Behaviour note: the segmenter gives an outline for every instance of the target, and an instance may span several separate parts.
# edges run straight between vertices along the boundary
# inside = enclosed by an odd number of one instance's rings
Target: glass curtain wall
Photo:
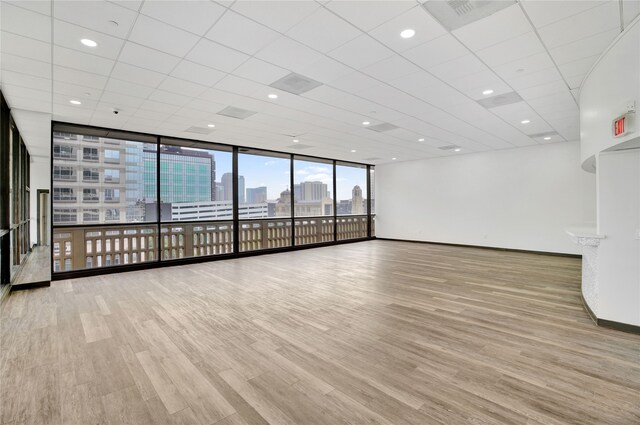
[[[294,184],[293,188],[295,235],[295,245],[303,245],[330,242],[334,241],[334,195],[333,161],[313,159],[300,156],[294,156]]]
[[[240,251],[250,251],[291,246],[291,207],[292,203],[291,182],[291,160],[289,154],[280,154],[250,149],[241,148],[238,157],[238,177],[237,181],[238,213],[240,224],[239,241]]]
[[[337,162],[336,167],[337,216],[337,239],[342,240],[367,237],[368,231],[368,202],[367,198],[368,188],[368,181],[367,166],[361,165]]]
[[[373,178],[367,166],[275,152],[60,123],[55,123],[52,136],[52,178],[53,272],[57,273],[222,255],[365,238],[369,235],[368,180]]]
[[[232,148],[205,143],[173,139],[162,138],[160,148],[160,196],[162,260],[233,253],[233,158]]]

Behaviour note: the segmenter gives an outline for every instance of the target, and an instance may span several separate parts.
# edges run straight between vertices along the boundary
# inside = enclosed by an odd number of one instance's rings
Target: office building
[[[294,1],[140,0],[0,0],[0,424],[270,425],[577,424],[640,424],[640,0],[420,0],[298,0]]]

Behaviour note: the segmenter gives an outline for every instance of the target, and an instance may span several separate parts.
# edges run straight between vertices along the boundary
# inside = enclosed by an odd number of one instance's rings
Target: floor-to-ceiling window
[[[301,245],[330,242],[334,240],[334,193],[333,161],[315,159],[299,156],[294,156],[294,183],[293,190],[295,234],[295,245]]]
[[[258,150],[241,148],[238,157],[238,167],[237,186],[240,245],[240,251],[249,251],[292,246],[291,215],[292,198],[290,173],[291,167],[291,159],[289,154],[280,154]]]
[[[338,162],[336,166],[336,186],[337,233],[337,240],[343,240],[367,237],[368,230],[368,202],[367,198],[368,188],[368,183],[367,167],[363,165]]]
[[[270,251],[302,246],[365,238],[369,233],[368,190],[369,166],[323,159],[241,147],[60,123],[54,123],[52,135],[52,208],[53,244],[52,255],[54,274],[65,276],[94,273],[98,269],[122,267],[137,268],[149,263],[188,261],[195,257],[235,256],[254,251]]]

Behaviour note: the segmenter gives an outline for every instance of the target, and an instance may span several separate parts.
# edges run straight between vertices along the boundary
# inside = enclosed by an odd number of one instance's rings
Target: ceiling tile
[[[488,66],[493,67],[497,66],[534,55],[546,52],[544,47],[534,32],[529,32],[514,38],[497,44],[482,50],[478,50],[476,53]]]
[[[369,34],[376,39],[397,52],[403,52],[448,33],[434,18],[421,7],[416,5],[416,6],[370,31]],[[409,39],[405,39],[400,36],[401,31],[406,29],[411,29],[415,30],[415,35]]]
[[[55,80],[72,84],[74,83],[86,87],[92,88],[101,91],[105,87],[108,77],[104,75],[100,75],[92,73],[71,68],[68,68],[60,66],[53,66],[53,75]]]
[[[495,13],[485,18],[455,30],[452,33],[464,44],[473,51],[482,49],[516,37],[525,33],[531,31],[531,26],[519,6],[516,3]]]
[[[447,34],[403,52],[402,55],[425,69],[433,67],[440,64],[469,54],[469,50],[450,34]]]
[[[244,17],[232,11],[227,11],[206,35],[208,39],[248,54],[252,55],[277,38],[279,34],[269,28]]]
[[[105,84],[104,90],[115,93],[121,94],[130,95],[141,98],[147,98],[154,90],[154,88],[121,80],[113,78],[110,78],[106,85]]]
[[[33,0],[29,1],[17,0],[6,0],[2,2],[4,3],[11,4],[22,8],[48,16],[52,15],[51,14],[52,2],[47,0]]]
[[[68,67],[95,74],[107,76],[109,75],[114,64],[114,61],[104,58],[69,49],[62,47],[55,46],[53,51],[54,63],[56,65]]]
[[[253,81],[268,85],[290,73],[290,71],[256,58],[250,58],[233,71],[234,75]]]
[[[602,54],[604,51],[619,34],[619,29],[616,28],[609,31],[604,32],[570,43],[551,49],[550,52],[557,64],[561,64],[588,57]]]
[[[55,18],[107,34],[124,39],[126,38],[136,18],[137,13],[131,10],[109,2],[100,0],[91,1],[57,0],[53,2]],[[113,25],[111,21],[115,21],[119,25]]]
[[[4,2],[0,3],[0,27],[3,31],[46,42],[51,42],[51,20],[49,16],[38,13]]]
[[[191,62],[183,59],[171,72],[171,76],[209,87],[213,85],[218,81],[223,78],[226,74],[223,72]]]
[[[172,1],[154,0],[152,1],[145,1],[141,9],[141,13],[161,21],[196,34],[201,36],[205,34],[211,27],[222,15],[226,11],[223,7],[212,2],[200,0],[196,1],[190,0]]]
[[[6,54],[10,54],[36,60],[49,63],[51,62],[51,49],[50,44],[44,42],[29,38],[2,31],[0,34],[2,52]]]
[[[320,82],[332,81],[339,78],[347,75],[353,72],[353,70],[339,62],[326,56],[322,56],[316,61],[305,67],[300,69],[301,74]]]
[[[394,54],[395,53],[367,35],[363,35],[355,39],[330,52],[328,55],[341,62],[356,69],[360,69],[368,66]]]
[[[40,61],[7,53],[6,54],[3,49],[0,59],[0,65],[2,70],[13,71],[43,78],[51,78],[51,67],[50,63]],[[2,77],[2,73],[0,73],[0,78]]]
[[[250,0],[246,1],[235,1],[231,9],[279,32],[284,33],[320,7],[318,3],[305,1],[281,1],[275,0],[271,1]]]
[[[323,55],[287,37],[282,36],[255,55],[258,58],[271,63],[276,64],[281,67],[297,72],[314,62],[318,61]]]
[[[488,68],[478,59],[473,54],[469,54],[458,58],[429,68],[429,71],[434,75],[444,81],[452,81],[462,77],[488,70]]]
[[[111,77],[151,87],[157,87],[166,76],[166,75],[157,72],[120,62],[117,62],[111,74]]]
[[[539,28],[570,17],[603,4],[607,1],[586,0],[558,1],[547,2],[536,0],[522,0],[521,2],[526,12],[535,26]]]
[[[372,77],[382,81],[388,81],[421,71],[421,68],[413,64],[406,59],[398,55],[393,55],[362,69],[362,72]]]
[[[363,33],[350,24],[324,8],[320,8],[288,31],[286,35],[293,39],[324,53],[328,52],[357,37]]]
[[[24,87],[31,88],[39,90],[47,91],[51,89],[51,78],[44,78],[27,74],[20,72],[11,71],[3,70],[1,77],[2,82],[11,85]]]
[[[86,29],[86,28],[64,22],[57,19],[54,24],[54,29],[53,40],[56,45],[94,55],[103,57],[114,60],[117,58],[124,44],[124,40],[101,33]],[[98,46],[93,48],[84,46],[80,41],[80,39],[90,39],[98,43]]]
[[[242,53],[206,39],[201,39],[186,57],[191,61],[214,68],[221,71],[228,72],[232,71],[249,58],[246,54]]]
[[[180,60],[179,58],[138,44],[127,41],[119,57],[119,62],[125,63],[131,65],[166,74],[170,73],[173,68],[177,65]]]
[[[409,9],[416,6],[416,2],[400,0],[384,2],[372,0],[346,1],[337,0],[327,3],[325,6],[348,21],[352,23],[363,31],[367,32]]]
[[[196,35],[174,27],[160,21],[141,15],[136,20],[133,30],[129,36],[128,40],[175,56],[182,57],[194,46],[199,39]]]
[[[202,85],[180,79],[172,77],[168,77],[157,87],[160,89],[168,92],[185,95],[185,96],[196,97],[203,93],[207,88],[207,86]]]

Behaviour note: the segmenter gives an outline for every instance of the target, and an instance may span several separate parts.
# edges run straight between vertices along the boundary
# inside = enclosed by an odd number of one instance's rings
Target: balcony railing
[[[343,240],[363,238],[367,238],[367,216],[343,216],[337,218],[337,240]]]
[[[161,225],[162,257],[163,260],[233,253],[233,226],[232,222],[218,222],[184,223],[177,222],[173,223],[166,223]]]
[[[157,228],[155,224],[148,225],[106,226],[101,228],[95,227],[87,227],[53,228],[53,264],[54,272],[69,271],[120,265],[141,263],[155,261],[157,257]]]
[[[319,243],[330,242],[334,241],[334,221],[333,217],[311,217],[307,218],[296,218],[295,223],[295,246]]]
[[[291,246],[291,218],[282,218],[280,219],[250,220],[242,220],[240,223],[240,250],[241,252],[265,249],[285,247]]]

